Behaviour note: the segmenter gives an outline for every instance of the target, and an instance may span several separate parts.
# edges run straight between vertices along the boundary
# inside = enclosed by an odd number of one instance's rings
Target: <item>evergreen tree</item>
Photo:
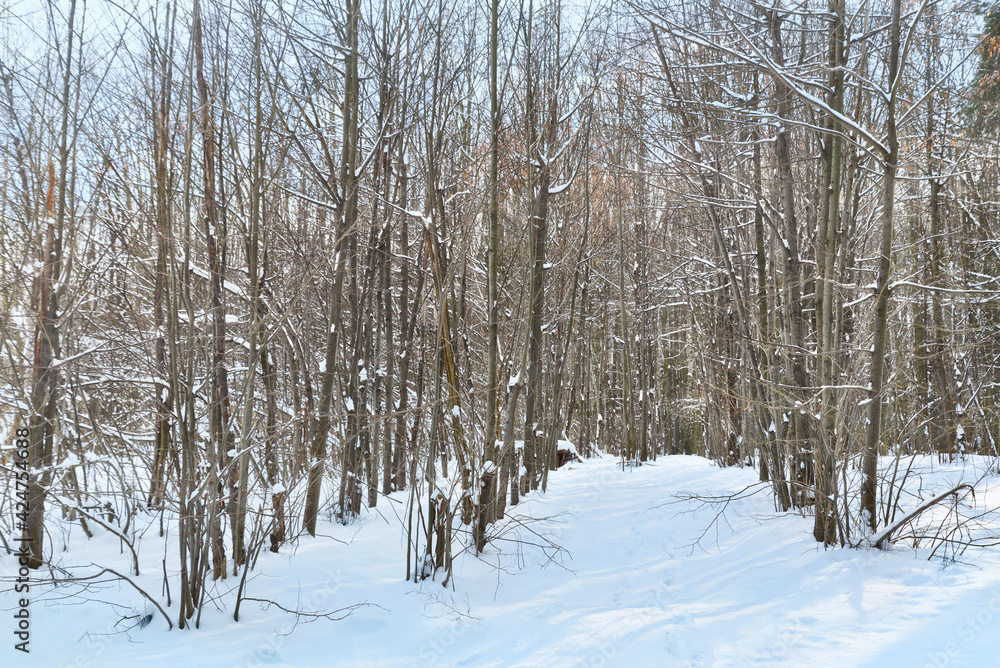
[[[979,48],[979,63],[971,86],[969,114],[975,131],[994,130],[1000,125],[1000,1],[986,7],[983,30],[984,40]]]

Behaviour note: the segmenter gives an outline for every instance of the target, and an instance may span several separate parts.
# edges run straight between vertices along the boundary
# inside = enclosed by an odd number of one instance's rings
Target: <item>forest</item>
[[[393,513],[398,544],[385,556],[402,582],[463,587],[455,560],[502,549],[517,507],[544,495],[563,469],[610,456],[622,477],[681,455],[703,457],[766,493],[771,515],[809,518],[798,549],[890,548],[917,514],[961,503],[976,487],[964,480],[913,500],[914,461],[944,466],[974,460],[1000,474],[1000,5],[929,0],[627,0],[620,2],[417,0],[53,0],[3,3],[0,13],[0,437],[0,536],[15,574],[18,549],[40,583],[83,577],[65,566],[79,543],[110,536],[124,558],[97,566],[122,582],[161,568],[143,594],[173,627],[197,627],[204,611],[223,605],[238,621],[257,562],[378,512]],[[960,552],[988,542],[957,517],[908,542]]]

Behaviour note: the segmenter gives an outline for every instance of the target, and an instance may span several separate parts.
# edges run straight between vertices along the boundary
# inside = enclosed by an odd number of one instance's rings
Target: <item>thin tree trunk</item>
[[[889,279],[891,267],[891,259],[895,186],[898,155],[898,144],[896,124],[897,77],[899,69],[900,47],[900,10],[901,0],[893,0],[889,37],[890,45],[888,68],[888,79],[890,91],[886,115],[886,145],[888,152],[883,164],[883,198],[880,224],[881,232],[875,295],[875,321],[873,325],[874,337],[870,379],[868,424],[862,458],[862,471],[861,506],[865,521],[873,532],[877,526],[877,458],[881,432],[885,363],[888,334]]]
[[[232,439],[229,429],[230,407],[227,370],[225,366],[226,326],[222,295],[223,269],[218,246],[219,218],[215,188],[215,143],[212,119],[212,102],[205,77],[201,13],[199,0],[195,0],[193,12],[192,35],[195,58],[195,68],[200,107],[202,144],[205,212],[204,220],[210,276],[210,309],[213,323],[212,338],[212,398],[210,411],[211,431],[216,451],[211,459],[209,489],[216,495],[210,509],[210,529],[214,580],[226,576],[226,558],[219,513],[223,504],[223,487],[222,472],[228,462]]]
[[[153,118],[153,136],[155,171],[156,261],[153,302],[155,338],[155,361],[157,373],[154,402],[156,409],[155,447],[148,502],[151,507],[160,506],[162,500],[166,477],[167,458],[172,451],[170,417],[172,413],[173,394],[166,380],[168,376],[166,349],[164,306],[167,278],[167,243],[170,221],[170,194],[172,187],[168,165],[171,96],[172,16],[171,7],[167,7],[167,24],[171,28],[165,47],[157,54],[159,43],[152,44],[151,53],[153,63],[158,63],[160,70],[153,75],[154,85],[158,83],[159,91],[152,94]]]
[[[62,236],[66,213],[67,179],[70,148],[69,142],[70,100],[75,29],[76,0],[71,0],[68,20],[65,68],[62,84],[61,122],[59,134],[59,173],[57,182],[54,166],[49,162],[49,182],[46,206],[45,230],[42,245],[42,270],[33,287],[36,321],[34,340],[33,383],[30,399],[31,413],[29,420],[29,465],[34,473],[28,483],[28,515],[23,534],[29,556],[27,565],[34,569],[40,568],[44,561],[44,506],[51,477],[51,469],[57,412],[58,388],[58,371],[51,365],[59,353],[58,307],[59,293],[55,288],[61,277],[62,265]]]
[[[837,398],[834,388],[836,384],[836,357],[841,344],[836,337],[835,306],[836,294],[835,290],[840,218],[840,205],[842,173],[842,142],[839,123],[832,117],[827,120],[828,133],[823,138],[823,172],[819,226],[817,238],[817,289],[818,379],[821,390],[820,429],[816,439],[814,463],[816,484],[816,502],[814,537],[827,546],[837,540],[836,475],[835,466]],[[835,22],[830,30],[828,65],[829,70],[830,108],[841,113],[844,105],[845,20],[845,6],[843,0],[829,0],[828,9]]]
[[[489,213],[487,278],[488,286],[487,319],[488,357],[487,366],[486,433],[484,449],[484,461],[490,463],[498,463],[496,450],[498,413],[499,369],[498,284],[499,212],[498,183],[500,110],[498,95],[498,30],[499,0],[490,0],[490,131]],[[486,507],[486,523],[496,519],[495,492],[492,477],[488,482],[484,480],[483,498],[479,502]]]

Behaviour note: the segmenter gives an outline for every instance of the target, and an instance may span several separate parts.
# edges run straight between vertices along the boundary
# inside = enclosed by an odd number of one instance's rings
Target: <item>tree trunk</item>
[[[223,470],[228,466],[233,439],[229,430],[230,408],[227,370],[225,364],[226,332],[225,312],[222,300],[223,270],[218,244],[219,216],[215,188],[215,143],[212,118],[212,104],[205,76],[201,13],[199,0],[195,0],[193,12],[192,31],[196,75],[200,106],[204,188],[203,194],[205,211],[204,222],[210,277],[210,307],[212,324],[212,355],[210,423],[215,452],[211,458],[209,490],[215,495],[210,510],[210,529],[214,580],[226,575],[226,558],[219,513],[224,507]]]
[[[888,68],[888,78],[890,93],[886,116],[886,146],[889,154],[884,157],[882,211],[880,222],[881,232],[875,295],[875,320],[873,326],[874,337],[870,379],[868,424],[862,458],[862,471],[861,506],[865,521],[873,532],[877,526],[877,460],[881,431],[885,362],[888,334],[889,279],[891,267],[893,220],[898,149],[896,122],[897,78],[899,68],[900,46],[900,10],[901,0],[893,0],[889,35],[890,45]]]

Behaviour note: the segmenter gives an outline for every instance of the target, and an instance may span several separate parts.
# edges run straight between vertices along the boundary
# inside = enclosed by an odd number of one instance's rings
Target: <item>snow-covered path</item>
[[[91,601],[67,607],[63,590],[33,604],[32,655],[14,657],[8,641],[0,651],[2,666],[130,666],[147,661],[156,666],[532,666],[1000,666],[1000,548],[966,555],[971,564],[942,565],[912,551],[822,550],[811,540],[811,519],[791,514],[776,517],[766,492],[733,502],[720,522],[712,524],[716,510],[676,499],[677,492],[731,493],[755,482],[753,470],[717,469],[701,458],[678,456],[624,472],[610,457],[574,464],[553,474],[546,496],[533,495],[513,510],[525,520],[479,559],[467,554],[456,559],[454,591],[428,580],[420,585],[403,582],[405,548],[401,530],[402,503],[383,501],[354,526],[325,525],[316,539],[304,539],[281,555],[263,554],[247,587],[247,596],[273,600],[290,609],[325,611],[368,602],[341,621],[318,620],[296,625],[294,615],[244,601],[240,623],[232,623],[231,595],[224,596],[217,613],[208,605],[199,630],[169,632],[159,616],[148,627],[123,633],[115,625],[131,606],[144,612],[143,599],[126,586],[87,593]],[[101,565],[125,564],[116,541],[105,537],[72,547],[73,565],[81,565],[80,549]],[[160,555],[148,554],[141,583],[152,593],[160,592]],[[940,478],[958,479],[962,464],[934,472]],[[2,575],[11,575],[11,563],[4,559]],[[238,585],[232,577],[219,590]]]

